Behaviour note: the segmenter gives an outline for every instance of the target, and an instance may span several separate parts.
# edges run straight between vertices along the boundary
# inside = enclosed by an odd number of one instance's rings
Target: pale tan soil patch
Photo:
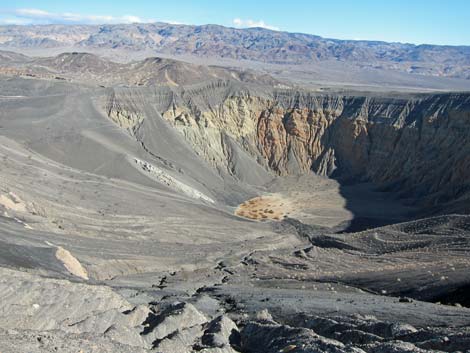
[[[15,194],[11,192],[9,193],[0,195],[0,204],[8,210],[11,210],[17,212],[26,212],[27,210],[26,203],[25,203]]]
[[[88,273],[79,261],[67,250],[61,247],[58,247],[55,254],[57,259],[63,263],[65,268],[72,274],[83,279],[88,280]]]
[[[270,220],[279,221],[288,216],[292,211],[292,207],[291,202],[279,195],[267,195],[265,196],[261,196],[250,199],[239,205],[235,212],[237,216],[243,217],[255,220]]]

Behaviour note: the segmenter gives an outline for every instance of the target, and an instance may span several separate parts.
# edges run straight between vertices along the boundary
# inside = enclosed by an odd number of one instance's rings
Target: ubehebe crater
[[[256,72],[220,67],[206,67],[159,58],[117,64],[89,53],[64,53],[52,58],[34,58],[3,51],[0,84],[0,352],[87,352],[401,352],[468,351],[470,342],[470,92],[403,93],[305,89]]]

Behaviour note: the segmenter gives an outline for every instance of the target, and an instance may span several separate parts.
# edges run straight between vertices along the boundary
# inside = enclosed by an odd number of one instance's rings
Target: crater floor
[[[275,179],[266,186],[269,192],[247,200],[240,204],[235,210],[235,215],[258,221],[281,221],[287,218],[293,218],[301,221],[306,224],[330,228],[330,232],[350,230],[356,231],[383,225],[402,222],[414,218],[418,208],[406,204],[406,200],[399,199],[393,192],[382,192],[373,183],[358,183],[342,185],[340,181],[312,174],[281,177]]]

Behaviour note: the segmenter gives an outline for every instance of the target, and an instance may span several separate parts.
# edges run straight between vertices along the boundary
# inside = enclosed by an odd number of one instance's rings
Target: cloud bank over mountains
[[[131,23],[135,23],[150,22],[155,21],[150,19],[144,19],[138,16],[130,15],[117,16],[107,15],[96,15],[72,13],[71,12],[59,13],[51,12],[39,9],[31,8],[21,8],[2,12],[1,13],[6,17],[0,20],[2,24],[16,24],[20,25],[35,24],[96,24]]]
[[[244,28],[248,28],[257,27],[264,28],[277,31],[281,29],[275,26],[269,25],[262,20],[255,21],[255,20],[250,19],[246,19],[235,18],[232,22],[235,27]]]
[[[134,23],[145,23],[156,22],[157,20],[148,18],[144,18],[130,14],[121,16],[96,14],[83,14],[71,12],[52,12],[35,8],[19,8],[11,10],[0,10],[0,25],[24,25],[47,24],[116,24],[121,23],[125,24]],[[239,28],[248,28],[259,27],[277,31],[281,28],[266,23],[262,20],[234,18],[232,21],[233,26]],[[182,24],[182,22],[170,20],[159,20],[162,22],[173,24]]]

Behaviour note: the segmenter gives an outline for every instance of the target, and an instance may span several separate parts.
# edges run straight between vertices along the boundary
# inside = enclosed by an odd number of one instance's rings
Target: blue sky
[[[212,23],[235,27],[244,27],[259,26],[283,31],[309,33],[332,38],[394,41],[424,44],[470,45],[470,0],[374,0],[309,0],[286,0],[280,1],[248,0],[230,1],[222,0],[214,1],[164,0],[102,1],[94,0],[60,1],[46,0],[42,1],[0,0],[0,24],[89,23],[119,23],[160,21],[189,24],[205,24]]]

